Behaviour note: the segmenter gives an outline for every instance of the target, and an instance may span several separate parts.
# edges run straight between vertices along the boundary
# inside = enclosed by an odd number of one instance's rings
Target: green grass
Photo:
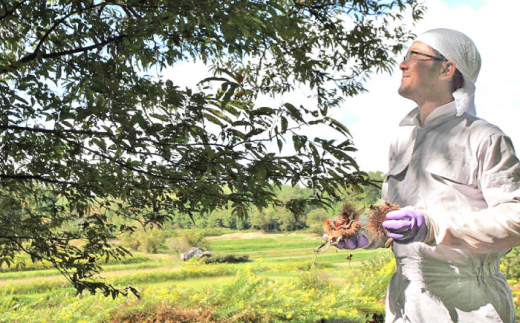
[[[309,240],[308,236],[265,235],[265,238],[223,240],[213,239],[211,243],[211,251],[217,254],[249,254],[253,264],[253,271],[274,279],[283,276],[277,271],[287,271],[286,276],[294,276],[294,271],[308,270],[314,260],[319,268],[350,267],[358,267],[361,262],[369,258],[373,251],[339,251],[332,247],[316,257],[314,250],[319,244],[319,240]],[[128,258],[125,264],[108,264],[103,266],[104,270],[103,275],[107,281],[117,286],[134,285],[138,287],[172,281],[182,281],[189,285],[191,279],[197,280],[201,277],[219,277],[233,275],[246,264],[213,265],[212,269],[205,272],[193,270],[181,270],[182,262],[155,255],[146,255],[142,253],[136,253],[133,260]],[[72,291],[65,281],[64,277],[55,270],[45,270],[12,271],[0,273],[0,296],[16,285],[15,291],[9,293],[18,295],[43,294],[59,289],[66,289]],[[352,262],[345,259],[349,254],[353,254]],[[279,264],[288,264],[293,266],[283,266]]]
[[[355,294],[342,292],[343,287],[348,285],[344,277],[359,276],[362,262],[377,255],[388,254],[389,251],[339,251],[332,247],[316,257],[314,250],[320,243],[319,236],[311,237],[307,234],[268,234],[252,239],[240,239],[226,240],[226,236],[211,237],[211,253],[220,255],[233,254],[250,256],[251,262],[232,264],[202,264],[195,262],[181,263],[177,256],[169,254],[158,254],[135,253],[136,260],[125,263],[110,263],[103,266],[106,281],[123,288],[130,284],[140,290],[143,296],[141,300],[121,297],[115,300],[98,295],[93,296],[85,295],[76,296],[75,291],[56,270],[11,271],[0,273],[0,322],[92,322],[109,321],[122,312],[130,314],[164,304],[175,307],[190,308],[201,306],[212,312],[216,321],[242,322],[249,314],[268,322],[284,321],[288,317],[313,321],[325,318],[364,320],[364,312],[357,310],[367,306],[366,312],[383,310],[377,300],[361,300]],[[344,258],[350,254],[354,255],[350,262]],[[339,302],[346,302],[353,305],[342,306]],[[332,287],[332,282],[340,287]]]
[[[319,245],[319,241],[305,240],[301,237],[281,237],[277,238],[262,238],[242,240],[241,241],[233,240],[212,240],[211,245],[212,251],[226,253],[245,253],[252,252],[273,251],[305,249],[314,249]]]
[[[19,272],[38,271],[40,272],[49,269],[53,270],[54,268],[50,262],[46,261],[38,261],[32,262],[27,254],[20,254],[17,260],[19,261],[18,265],[9,267],[3,263],[0,269],[0,279],[2,279],[6,273]],[[112,266],[132,264],[137,264],[147,262],[150,260],[149,257],[139,253],[132,254],[134,255],[119,259],[110,258],[108,262],[101,261],[101,264],[107,266]]]
[[[241,255],[249,254],[250,262],[233,264],[204,264],[194,261],[182,263],[176,255],[135,253],[136,259],[122,263],[110,263],[103,266],[105,280],[119,287],[133,286],[140,290],[142,297],[139,301],[134,297],[120,297],[114,300],[98,295],[76,295],[75,291],[60,274],[53,270],[9,271],[0,274],[0,322],[103,322],[119,319],[126,321],[139,321],[138,317],[152,318],[155,313],[162,313],[168,318],[190,315],[196,320],[201,310],[212,315],[212,320],[219,322],[242,322],[246,321],[271,322],[281,322],[291,320],[298,322],[334,321],[365,322],[372,313],[384,312],[383,300],[386,287],[395,267],[390,250],[338,250],[332,247],[317,255],[313,251],[319,244],[319,236],[314,237],[307,234],[267,234],[255,235],[254,239],[228,239],[225,235],[211,238],[211,252],[216,255],[234,254]],[[345,258],[351,254],[351,261]]]

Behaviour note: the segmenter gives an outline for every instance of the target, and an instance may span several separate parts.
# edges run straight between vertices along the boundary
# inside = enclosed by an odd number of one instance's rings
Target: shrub
[[[324,233],[323,224],[323,220],[328,218],[330,217],[324,209],[320,208],[319,209],[315,209],[311,211],[307,214],[306,220],[306,224],[309,228],[309,231],[313,233]]]
[[[501,259],[501,270],[508,279],[512,280],[512,279],[516,280],[520,280],[520,247],[515,247],[507,254]]]
[[[142,241],[142,250],[144,250],[151,253],[157,253],[158,249],[164,247],[165,239],[164,235],[160,229],[152,228],[152,229],[145,232],[141,235]]]
[[[241,256],[233,255],[220,255],[218,256],[214,256],[201,258],[200,261],[207,264],[212,263],[235,263],[248,262],[249,260],[249,255],[239,255]]]
[[[138,237],[138,233],[136,232],[126,232],[126,233],[119,235],[118,238],[119,243],[124,247],[131,250],[135,250],[135,251],[139,250],[141,243],[140,239]]]
[[[154,227],[144,229],[142,226],[138,226],[134,232],[128,232],[120,235],[118,239],[121,245],[132,250],[139,250],[148,252],[153,253],[157,253],[158,250],[165,247],[164,244],[166,240],[165,236],[161,230]]]
[[[298,283],[302,288],[307,289],[317,289],[326,288],[330,283],[330,275],[323,271],[314,269],[310,269],[301,273],[298,277]]]
[[[205,250],[209,250],[210,246],[210,245],[209,241],[205,238],[205,234],[204,230],[184,230],[181,235],[181,237],[186,243],[189,247],[197,247]]]
[[[165,322],[213,322],[213,312],[211,308],[199,306],[187,307],[174,307],[164,302],[160,302],[156,304],[151,304],[145,307],[138,306],[136,307],[130,307],[126,304],[116,311],[110,321],[116,323],[125,322],[148,322],[152,323]]]
[[[172,252],[180,256],[180,254],[190,248],[190,246],[186,240],[180,237],[174,237],[169,239],[168,245],[168,249]]]
[[[357,294],[360,296],[369,297],[373,297],[381,301],[385,299],[386,290],[392,276],[395,271],[395,262],[391,253],[386,250],[384,251],[380,251],[375,255],[362,263],[362,268],[366,268],[371,270],[362,270],[359,275],[359,283],[361,288]]]

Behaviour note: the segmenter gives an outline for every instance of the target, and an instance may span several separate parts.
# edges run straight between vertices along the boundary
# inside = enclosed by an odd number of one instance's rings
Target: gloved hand
[[[338,242],[337,244],[333,244],[336,248],[341,249],[354,249],[361,248],[365,247],[368,243],[368,239],[363,235],[361,234],[357,234],[346,240]]]
[[[397,243],[423,242],[427,235],[427,227],[424,214],[420,211],[408,209],[400,209],[388,213],[386,216],[387,220],[381,224],[388,230],[387,236],[394,239]]]

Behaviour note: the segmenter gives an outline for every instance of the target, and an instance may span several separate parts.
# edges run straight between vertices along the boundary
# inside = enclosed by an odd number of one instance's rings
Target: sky
[[[428,30],[436,28],[448,28],[457,30],[469,36],[476,45],[481,55],[482,65],[476,85],[475,102],[478,116],[498,126],[504,133],[510,137],[516,149],[520,149],[520,72],[520,43],[518,39],[520,32],[520,20],[517,16],[520,11],[520,0],[425,0],[427,10],[423,18],[411,29],[417,36]],[[392,74],[374,74],[365,84],[368,92],[346,100],[341,107],[333,112],[333,116],[347,126],[353,137],[354,144],[358,151],[353,155],[362,171],[388,171],[388,149],[400,121],[407,113],[415,107],[415,103],[399,96],[397,92],[401,77],[401,72],[396,65]],[[197,81],[201,79],[200,75],[208,74],[204,65],[192,64],[184,64],[166,72],[171,78],[179,80],[176,76],[183,75],[182,82],[191,86],[188,75],[196,76]],[[303,90],[297,91],[279,100],[292,102],[296,99],[305,98],[308,94]]]
[[[520,64],[520,56],[517,60],[514,53],[520,53],[520,43],[518,39],[520,32],[520,20],[517,15],[520,10],[520,1],[516,0],[426,0],[428,9],[424,17],[413,29],[414,33],[419,35],[428,30],[436,28],[448,28],[457,30],[469,36],[476,45],[481,55],[482,65],[476,85],[475,100],[477,116],[496,125],[511,138],[516,150],[520,149]],[[400,121],[406,114],[416,106],[414,102],[400,97],[397,92],[401,77],[401,71],[395,67],[393,75],[377,75],[367,82],[366,86],[369,92],[347,100],[339,114],[339,118],[351,131],[354,143],[358,150],[354,156],[361,168],[366,171],[381,171],[386,173],[388,169],[388,149]]]

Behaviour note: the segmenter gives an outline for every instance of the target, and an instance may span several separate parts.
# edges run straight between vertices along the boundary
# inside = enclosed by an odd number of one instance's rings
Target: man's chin
[[[407,91],[407,89],[401,86],[398,90],[398,94],[401,96],[405,98],[409,98],[409,91]]]

